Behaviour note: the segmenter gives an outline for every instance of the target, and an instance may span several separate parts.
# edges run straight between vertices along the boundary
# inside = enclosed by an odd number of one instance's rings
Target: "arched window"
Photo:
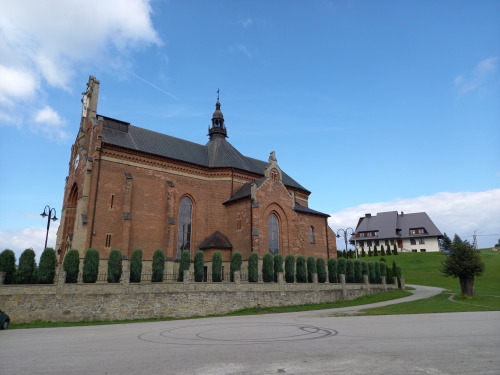
[[[278,254],[279,252],[279,224],[277,216],[273,213],[272,212],[269,216],[268,222],[268,226],[269,248],[269,252],[273,254]]]
[[[177,258],[180,259],[183,250],[190,250],[191,237],[192,219],[192,202],[188,197],[184,197],[180,202],[179,208],[178,225],[177,248]]]
[[[314,228],[315,227],[311,226],[309,228],[309,237],[310,243],[315,243],[314,234]]]

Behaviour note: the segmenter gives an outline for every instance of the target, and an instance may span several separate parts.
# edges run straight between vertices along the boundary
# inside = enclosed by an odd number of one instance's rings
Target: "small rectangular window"
[[[114,200],[115,194],[112,194],[111,197],[110,204],[110,208],[112,209],[114,204]]]
[[[423,238],[419,238],[419,244],[425,244],[425,239]]]
[[[106,238],[105,247],[107,248],[111,247],[111,234],[107,233],[109,234],[106,234]]]
[[[372,246],[372,241],[367,241],[367,246],[370,247]]]
[[[413,238],[411,239],[410,240],[411,245],[416,245],[416,240]]]
[[[420,249],[420,252],[426,252],[426,249]]]

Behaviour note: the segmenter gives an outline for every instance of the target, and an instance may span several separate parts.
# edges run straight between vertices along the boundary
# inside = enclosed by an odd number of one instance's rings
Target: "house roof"
[[[264,176],[264,169],[268,166],[267,162],[244,156],[237,150],[223,137],[213,137],[206,145],[202,145],[142,128],[108,117],[100,116],[104,121],[102,139],[103,143],[171,159],[211,168],[232,168]],[[287,186],[300,189],[306,192],[311,193],[283,171],[283,183]]]
[[[421,237],[442,236],[442,234],[425,212],[413,213],[402,213],[400,214],[396,211],[380,212],[375,216],[367,215],[361,218],[356,229],[355,233],[366,232],[371,232],[378,231],[378,235],[374,236],[356,237],[356,240],[369,239],[384,239],[402,237],[400,238],[415,237]],[[424,228],[427,233],[421,234],[410,234],[410,229],[416,229],[419,228]],[[397,234],[397,229],[400,229],[400,235]]]
[[[200,244],[199,249],[203,250],[210,249],[232,249],[232,245],[228,238],[225,235],[218,231],[215,231],[215,232],[203,240],[204,241]]]

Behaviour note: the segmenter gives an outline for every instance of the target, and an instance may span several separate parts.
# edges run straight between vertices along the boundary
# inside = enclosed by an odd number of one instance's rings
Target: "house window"
[[[417,251],[417,249],[412,249],[412,252],[416,253]]]
[[[309,237],[310,243],[315,243],[314,232],[314,228],[315,227],[311,226],[309,228]]]
[[[423,238],[419,238],[419,244],[425,244],[425,239]]]
[[[426,249],[420,249],[420,252],[426,252]]]
[[[367,246],[370,247],[372,246],[372,241],[367,241]]]
[[[390,242],[391,245],[394,245],[395,244],[395,240],[393,239],[391,239]]]
[[[379,246],[379,240],[375,240],[374,243],[375,241],[375,246]]]
[[[269,248],[269,252],[273,254],[278,254],[279,250],[279,224],[277,216],[273,213],[272,212],[269,216],[268,221],[268,226]]]
[[[358,245],[361,247],[364,247],[364,241],[358,241]]]
[[[184,197],[181,201],[179,207],[178,225],[177,248],[177,259],[180,259],[183,250],[190,250],[191,237],[192,221],[192,202],[188,197]]]
[[[413,238],[411,239],[410,240],[411,245],[416,245],[416,240]]]
[[[361,237],[365,237],[365,232],[364,234],[363,232],[358,235]]]
[[[385,240],[385,243],[386,247],[389,247],[389,240]]]
[[[109,234],[106,234],[105,246],[106,248],[110,248],[111,246],[111,234],[107,233]]]

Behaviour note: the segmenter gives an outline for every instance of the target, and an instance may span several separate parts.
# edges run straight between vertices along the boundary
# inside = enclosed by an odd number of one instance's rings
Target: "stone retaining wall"
[[[328,302],[354,298],[364,295],[397,289],[397,285],[385,284],[385,279],[383,284],[370,285],[366,283],[362,284],[328,283],[323,284],[249,283],[224,282],[220,283],[159,283],[87,284],[27,285],[0,285],[0,308],[9,314],[13,323],[44,321],[68,321],[115,320],[149,318],[180,317],[226,313],[244,308],[260,306],[281,306]]]

